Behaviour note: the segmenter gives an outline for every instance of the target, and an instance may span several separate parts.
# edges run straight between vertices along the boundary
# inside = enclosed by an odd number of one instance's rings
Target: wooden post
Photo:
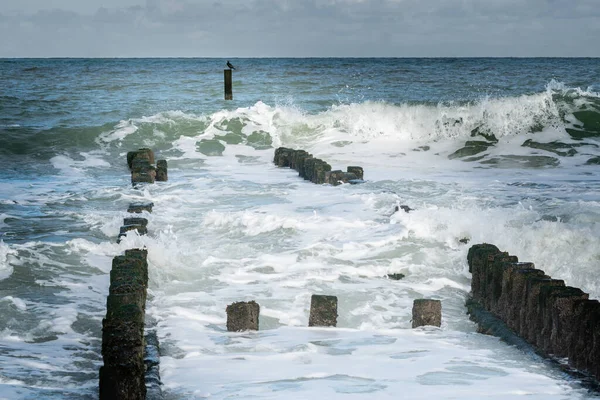
[[[232,85],[232,70],[230,69],[225,69],[224,72],[224,84],[225,100],[233,100]]]
[[[141,400],[146,398],[144,351],[144,339],[145,305],[148,280],[147,266],[147,251],[138,249],[131,249],[126,251],[125,256],[114,257],[110,274],[110,283],[106,316],[102,322],[102,348],[103,364],[100,368],[99,379],[99,400],[125,399],[132,400]]]
[[[412,316],[412,328],[428,325],[440,327],[441,325],[441,300],[423,299],[417,299],[413,301]]]
[[[336,327],[338,314],[337,313],[337,308],[338,300],[336,296],[318,295],[311,295],[311,303],[309,319],[309,327]]]
[[[254,300],[249,302],[237,302],[227,306],[226,308],[227,318],[227,330],[231,332],[236,332],[250,330],[259,330],[259,320],[260,306]]]

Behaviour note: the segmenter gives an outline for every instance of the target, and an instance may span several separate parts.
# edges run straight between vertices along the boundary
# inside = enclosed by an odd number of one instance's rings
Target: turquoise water
[[[481,393],[496,393],[498,398],[582,399],[595,398],[575,381],[492,338],[477,334],[463,307],[471,285],[462,238],[494,244],[599,299],[600,219],[600,59],[232,59],[234,101],[223,101],[223,71],[226,60],[216,59],[0,59],[0,266],[0,398],[96,398],[101,332],[111,259],[131,247],[148,246],[151,288],[148,309],[161,343],[161,373],[167,398],[344,398],[388,398],[404,392],[407,398],[481,398]],[[275,168],[270,161],[277,146],[304,148],[338,168],[360,164],[365,170],[365,185],[334,187],[314,185],[299,179],[294,171]],[[147,146],[169,162],[169,181],[133,190],[125,161],[126,151]],[[232,334],[225,332],[225,305],[242,300],[256,300],[261,306],[261,331],[255,334]],[[339,296],[339,329],[306,329],[311,293]],[[119,245],[115,241],[129,201],[154,201],[147,237],[129,236]],[[410,330],[410,306],[420,296],[443,300],[444,318],[441,330]],[[384,278],[389,273],[404,273],[407,278],[397,282]],[[394,213],[395,206],[405,204],[416,211]]]

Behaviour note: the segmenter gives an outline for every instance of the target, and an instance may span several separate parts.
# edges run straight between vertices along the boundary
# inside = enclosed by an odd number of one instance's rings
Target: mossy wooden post
[[[102,349],[103,365],[100,369],[99,378],[99,400],[125,399],[130,400],[141,400],[146,398],[144,351],[144,337],[145,309],[147,282],[147,250],[131,249],[126,251],[125,256],[114,256],[110,276],[110,283],[106,316],[102,322]]]
[[[232,85],[232,70],[230,69],[225,69],[224,72],[224,84],[225,100],[233,100]]]

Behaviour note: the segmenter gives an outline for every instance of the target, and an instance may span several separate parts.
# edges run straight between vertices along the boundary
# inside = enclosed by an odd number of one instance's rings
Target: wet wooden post
[[[227,330],[230,332],[237,332],[249,330],[259,330],[259,318],[260,308],[259,304],[254,301],[248,302],[236,302],[226,307],[227,319]]]
[[[224,72],[224,84],[225,100],[233,100],[232,85],[232,70],[230,69],[225,69]]]
[[[337,311],[338,300],[336,296],[320,295],[311,295],[311,303],[309,319],[309,327],[336,327],[338,314]]]
[[[147,250],[142,249],[131,249],[126,251],[124,256],[114,257],[110,274],[110,282],[106,316],[102,322],[102,350],[103,364],[100,368],[99,375],[99,400],[125,399],[134,400],[146,399],[147,390],[145,383],[144,341],[145,304],[147,295],[148,275]]]
[[[428,325],[440,327],[441,325],[441,300],[423,299],[417,299],[413,301],[412,316],[412,328]]]

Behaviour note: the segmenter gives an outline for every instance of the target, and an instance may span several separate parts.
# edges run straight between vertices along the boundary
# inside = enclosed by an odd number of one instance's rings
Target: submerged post
[[[224,72],[224,84],[225,100],[233,100],[232,85],[232,70],[230,69],[225,69]]]

